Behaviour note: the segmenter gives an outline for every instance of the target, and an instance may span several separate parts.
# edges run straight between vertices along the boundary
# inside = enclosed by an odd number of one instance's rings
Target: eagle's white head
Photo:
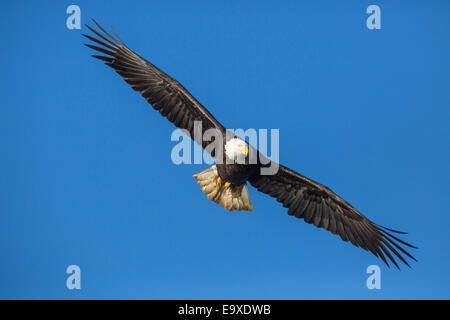
[[[249,150],[247,143],[241,139],[237,138],[233,138],[226,142],[225,147],[225,152],[227,157],[232,160],[236,163],[241,164],[245,164],[247,156],[248,156]]]

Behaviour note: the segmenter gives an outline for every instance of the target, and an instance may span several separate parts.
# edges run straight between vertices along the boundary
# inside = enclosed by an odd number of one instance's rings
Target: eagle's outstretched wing
[[[82,35],[102,46],[87,44],[85,45],[105,55],[94,55],[92,56],[106,62],[104,63],[114,69],[133,89],[137,91],[157,110],[165,117],[180,129],[185,129],[189,132],[191,139],[198,138],[196,142],[200,144],[204,148],[211,141],[203,141],[202,137],[204,132],[209,129],[214,129],[219,130],[223,135],[226,129],[176,80],[128,48],[120,39],[116,39],[99,25],[96,21],[92,19],[100,30],[100,32],[86,25],[98,38],[84,34]],[[194,135],[194,121],[201,121],[202,129],[201,135]]]
[[[409,266],[402,254],[414,260],[417,260],[400,245],[417,248],[395,237],[392,233],[405,233],[386,228],[378,225],[368,219],[348,203],[328,188],[291,170],[279,164],[279,169],[276,175],[263,175],[257,174],[250,178],[249,183],[260,191],[274,197],[288,209],[288,214],[300,218],[309,223],[338,235],[345,241],[349,241],[356,246],[372,252],[375,256],[379,257],[389,266],[386,256],[398,269],[399,267],[393,255]]]

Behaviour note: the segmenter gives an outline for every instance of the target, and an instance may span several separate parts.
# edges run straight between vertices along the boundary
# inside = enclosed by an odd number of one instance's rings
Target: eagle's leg
[[[229,182],[224,181],[218,174],[216,166],[215,165],[197,174],[193,175],[197,182],[201,186],[202,190],[208,198],[226,209],[230,211],[238,210],[253,211],[253,210],[248,191],[247,184],[245,183],[241,185],[233,185]]]

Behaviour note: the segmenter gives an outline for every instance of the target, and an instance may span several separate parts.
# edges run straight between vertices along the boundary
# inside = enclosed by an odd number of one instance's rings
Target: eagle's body
[[[400,232],[382,227],[368,219],[352,206],[328,188],[278,163],[278,171],[271,175],[261,174],[261,168],[271,165],[270,161],[240,138],[227,134],[227,130],[177,81],[131,50],[119,39],[112,36],[94,21],[103,33],[88,27],[98,38],[87,35],[83,35],[99,45],[86,45],[104,54],[94,56],[116,71],[133,89],[137,91],[162,115],[179,128],[186,130],[195,141],[207,150],[208,141],[197,140],[194,131],[194,122],[201,122],[201,138],[206,130],[214,129],[225,137],[218,153],[211,151],[211,155],[216,158],[217,164],[193,176],[209,199],[221,205],[228,210],[240,210],[253,211],[248,190],[247,182],[258,190],[274,198],[288,209],[288,214],[300,218],[309,223],[338,235],[344,240],[373,253],[388,265],[388,259],[398,267],[394,256],[409,266],[403,255],[415,260],[401,245],[416,248],[391,234]],[[256,161],[249,161],[250,155],[255,155]]]
[[[221,205],[226,209],[231,211],[238,210],[253,211],[247,186],[247,181],[252,177],[258,175],[258,171],[261,166],[259,160],[254,163],[250,163],[249,158],[249,147],[247,143],[240,138],[230,135],[231,137],[225,140],[222,146],[222,156],[215,154],[216,158],[220,157],[215,166],[194,175],[194,177],[201,186],[203,191],[209,199]]]
[[[249,163],[248,154],[250,150],[246,142],[237,137],[233,137],[225,142],[223,150],[223,161],[217,164],[218,173],[222,180],[230,182],[233,185],[240,185],[246,183],[247,180],[258,171],[260,164],[257,162],[254,164]]]
[[[233,185],[241,185],[247,182],[247,181],[258,169],[256,165],[234,164],[216,164],[217,168],[218,174],[223,181],[229,182]]]

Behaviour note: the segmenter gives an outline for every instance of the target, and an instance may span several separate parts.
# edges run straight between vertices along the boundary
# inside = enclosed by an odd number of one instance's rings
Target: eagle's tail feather
[[[232,211],[237,210],[254,211],[251,203],[247,185],[246,183],[238,186],[231,185],[231,186],[227,188],[222,184],[218,183],[219,176],[217,171],[217,167],[215,165],[199,173],[193,175],[197,182],[201,187],[203,191],[209,199],[220,205],[227,210]]]

